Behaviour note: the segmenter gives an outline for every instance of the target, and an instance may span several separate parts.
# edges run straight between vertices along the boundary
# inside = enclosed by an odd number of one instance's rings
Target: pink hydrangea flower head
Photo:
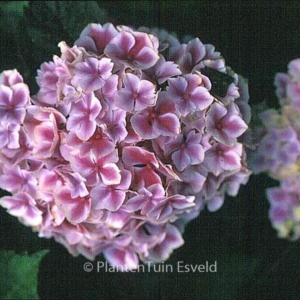
[[[276,230],[280,238],[287,238],[295,240],[300,238],[300,201],[300,139],[299,113],[300,105],[300,59],[295,59],[288,63],[288,73],[276,73],[274,81],[276,92],[280,106],[278,109],[266,109],[259,115],[262,122],[262,127],[260,128],[261,136],[257,149],[251,160],[251,167],[255,173],[265,172],[272,178],[279,181],[279,187],[274,187],[267,189],[267,196],[270,205],[269,216],[272,225]]]
[[[102,253],[111,265],[121,267],[125,271],[138,267],[139,261],[154,262],[166,260],[175,249],[183,245],[184,241],[182,235],[186,224],[198,216],[201,210],[217,211],[222,205],[226,194],[236,195],[241,184],[246,184],[250,174],[247,168],[245,150],[240,138],[247,128],[250,117],[246,82],[231,70],[227,72],[224,60],[212,45],[205,45],[197,38],[182,44],[174,35],[162,30],[136,29],[108,24],[88,24],[72,47],[63,42],[59,43],[61,55],[53,57],[53,61],[43,63],[37,73],[38,93],[30,97],[29,90],[17,70],[4,71],[0,76],[0,159],[0,187],[12,194],[0,199],[0,205],[26,225],[33,227],[42,238],[53,238],[75,256],[81,254],[91,260]],[[232,77],[225,96],[212,94],[212,79],[201,71],[207,67]],[[299,144],[286,142],[283,146],[281,157],[284,162],[284,151],[297,150]]]

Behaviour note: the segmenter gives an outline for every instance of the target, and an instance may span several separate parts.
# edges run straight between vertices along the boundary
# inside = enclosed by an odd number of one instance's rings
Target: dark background
[[[217,261],[217,273],[140,273],[127,273],[83,272],[83,264],[87,261],[84,257],[72,258],[63,247],[51,241],[38,239],[34,233],[0,208],[0,223],[1,249],[33,252],[43,249],[51,250],[43,259],[40,266],[38,291],[41,299],[223,299],[300,299],[300,242],[292,242],[278,238],[268,219],[268,204],[265,194],[265,189],[278,184],[264,175],[252,176],[247,186],[241,188],[239,196],[235,198],[228,197],[223,207],[215,213],[202,212],[198,219],[191,222],[187,227],[184,235],[185,245],[175,251],[171,257],[165,264],[172,264],[175,270],[178,261],[193,265]],[[56,44],[63,39],[71,45],[85,25],[89,22],[112,22],[116,25],[121,24],[137,27],[142,26],[163,28],[181,37],[185,35],[199,37],[202,42],[213,44],[222,54],[228,66],[249,80],[250,104],[256,104],[265,101],[271,106],[277,106],[273,81],[276,72],[285,72],[289,61],[300,56],[300,1],[197,1],[97,1],[98,7],[106,12],[101,15],[96,13],[91,0],[84,3],[87,13],[82,12],[82,1],[73,2],[73,8],[59,13],[49,13],[46,3],[51,1],[37,2],[33,9],[24,16],[17,9],[7,10],[1,0],[0,70],[18,68],[24,75],[25,81],[30,83],[32,90],[36,89],[34,78],[36,70],[43,61],[51,60],[53,54],[59,54]],[[76,25],[68,24],[72,18],[77,20]],[[24,25],[18,28],[16,20]]]

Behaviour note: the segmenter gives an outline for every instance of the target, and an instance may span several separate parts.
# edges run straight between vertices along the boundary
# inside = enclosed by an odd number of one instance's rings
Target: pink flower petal
[[[171,113],[166,113],[166,114],[156,117],[153,125],[156,130],[162,135],[165,136],[174,136],[179,134],[180,128],[180,124],[179,120],[177,116]]]
[[[128,165],[145,164],[151,164],[158,168],[159,167],[159,163],[156,159],[154,154],[148,151],[138,147],[134,146],[127,146],[123,148],[123,150],[122,159],[124,163]]]
[[[119,184],[121,180],[121,176],[119,168],[114,164],[112,163],[108,163],[110,164],[105,164],[105,165],[101,167],[100,172],[101,178],[104,184],[108,185],[112,185]]]
[[[172,159],[176,167],[179,171],[183,171],[190,163],[190,157],[185,151],[179,150],[177,151],[175,151],[172,155]]]
[[[136,133],[140,136],[145,139],[153,139],[159,136],[160,134],[158,130],[154,128],[155,121],[153,121],[147,116],[140,114],[136,114],[130,119],[132,127]]]
[[[138,266],[138,258],[137,256],[134,252],[129,250],[130,249],[122,248],[111,247],[104,251],[104,255],[107,260],[111,265],[115,267],[120,271],[128,271],[132,269],[136,269]]]

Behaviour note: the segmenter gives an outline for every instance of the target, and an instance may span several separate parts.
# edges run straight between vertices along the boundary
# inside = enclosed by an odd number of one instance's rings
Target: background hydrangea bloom
[[[52,62],[43,63],[37,75],[39,90],[30,100],[29,91],[17,70],[4,71],[0,77],[0,112],[2,116],[0,127],[0,137],[3,143],[0,153],[1,163],[0,167],[1,187],[13,194],[1,199],[0,204],[26,225],[32,226],[38,232],[40,237],[53,238],[64,246],[74,255],[81,254],[92,260],[101,252],[112,265],[122,265],[126,270],[137,267],[139,260],[156,262],[166,260],[172,252],[183,244],[182,232],[186,223],[199,215],[200,211],[205,207],[214,212],[222,206],[226,192],[235,196],[240,185],[246,183],[250,174],[246,162],[245,148],[238,139],[246,131],[250,113],[245,82],[226,66],[223,57],[210,45],[205,45],[198,39],[193,39],[186,44],[164,31],[144,29],[136,30],[125,26],[117,27],[109,23],[103,25],[90,23],[83,31],[73,47],[60,43],[61,57],[55,56]],[[204,71],[209,68],[231,79],[225,95],[218,95],[212,92],[214,84]],[[11,178],[17,179],[15,186],[8,183]]]
[[[271,177],[280,183],[279,187],[275,187],[267,189],[267,195],[270,205],[269,216],[273,226],[277,230],[279,237],[297,239],[300,237],[300,155],[300,135],[299,118],[300,108],[299,104],[300,90],[300,59],[294,59],[288,65],[288,73],[277,73],[274,81],[276,88],[276,94],[279,100],[280,106],[279,110],[273,109],[269,109],[262,112],[260,116],[264,127],[261,139],[258,146],[257,151],[251,159],[252,168],[255,173],[265,172]]]

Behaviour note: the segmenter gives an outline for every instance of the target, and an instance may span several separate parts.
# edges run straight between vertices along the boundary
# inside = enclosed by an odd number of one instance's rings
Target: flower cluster
[[[0,200],[0,205],[25,224],[37,231],[40,237],[51,238],[62,244],[74,255],[81,254],[92,260],[101,252],[112,265],[121,265],[126,269],[137,268],[139,260],[152,262],[166,260],[173,251],[183,244],[182,233],[185,225],[197,216],[206,205],[211,212],[221,208],[226,193],[236,196],[240,185],[246,183],[250,173],[246,166],[244,146],[238,139],[247,129],[250,116],[246,81],[225,66],[224,60],[212,45],[205,45],[196,37],[184,45],[173,35],[161,30],[141,28],[137,30],[123,26],[118,27],[108,24],[88,24],[72,48],[62,41],[59,45],[62,56],[54,56],[53,61],[43,63],[37,73],[38,93],[32,97],[20,74],[15,70],[2,72],[0,82],[0,138],[2,146],[0,152],[0,187],[12,194]],[[232,79],[224,95],[214,95],[211,91],[214,84],[202,71],[209,68]]]
[[[252,161],[252,168],[255,173],[267,172],[270,177],[280,182],[280,186],[267,189],[267,196],[270,203],[270,207],[269,216],[273,226],[277,230],[280,237],[296,239],[300,237],[300,59],[295,59],[290,62],[288,66],[288,73],[278,73],[275,77],[276,94],[279,100],[280,109],[267,109],[261,113],[260,118],[264,126],[264,133]]]

